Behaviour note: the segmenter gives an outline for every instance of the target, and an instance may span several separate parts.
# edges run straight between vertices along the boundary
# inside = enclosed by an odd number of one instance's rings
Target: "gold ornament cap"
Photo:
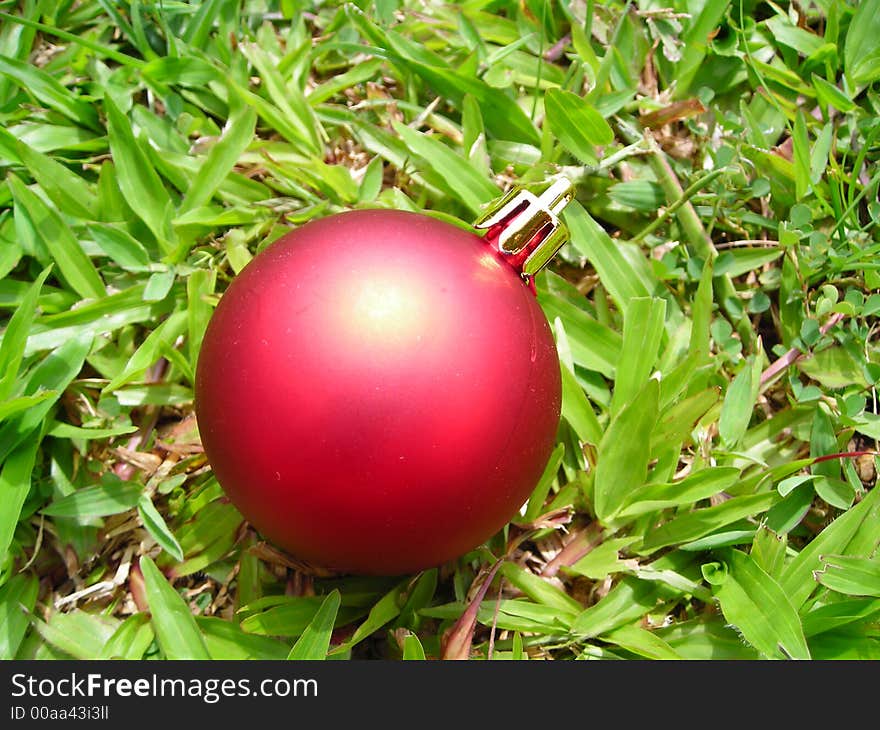
[[[568,230],[558,216],[575,195],[572,183],[567,178],[558,178],[539,197],[521,186],[515,187],[488,208],[474,224],[475,228],[486,230],[485,238],[526,279],[530,279],[552,259],[569,237]]]

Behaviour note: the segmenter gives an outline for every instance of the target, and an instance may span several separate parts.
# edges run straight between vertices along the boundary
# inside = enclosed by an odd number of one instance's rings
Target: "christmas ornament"
[[[535,487],[554,445],[561,404],[560,370],[551,329],[530,288],[533,276],[555,253],[568,235],[557,216],[571,197],[571,183],[560,179],[539,198],[520,188],[503,197],[474,225],[484,236],[425,215],[386,209],[345,212],[314,221],[287,233],[256,256],[232,282],[212,316],[201,347],[195,384],[196,414],[205,451],[218,481],[232,502],[263,536],[302,560],[341,572],[393,575],[440,565],[482,544],[513,517]]]

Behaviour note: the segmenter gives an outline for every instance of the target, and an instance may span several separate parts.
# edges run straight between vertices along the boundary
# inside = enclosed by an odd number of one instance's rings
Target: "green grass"
[[[330,3],[242,0],[114,3],[24,0],[0,3],[0,653],[2,658],[572,658],[880,658],[880,491],[873,489],[880,424],[877,406],[880,221],[878,0],[790,5],[739,0],[671,3],[510,1]],[[394,207],[468,222],[512,184],[537,185],[561,173],[576,182],[577,199],[564,214],[572,239],[537,281],[539,300],[553,327],[563,368],[564,402],[556,452],[521,517],[481,547],[449,564],[401,580],[313,574],[263,541],[224,497],[202,454],[193,415],[193,373],[204,328],[221,293],[250,258],[292,226],[353,207]]]

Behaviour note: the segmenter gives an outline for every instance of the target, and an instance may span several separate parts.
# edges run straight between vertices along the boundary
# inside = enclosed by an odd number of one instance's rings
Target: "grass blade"
[[[194,372],[202,341],[214,307],[205,299],[213,293],[216,279],[214,272],[201,269],[194,271],[187,280],[188,326],[189,339],[188,344],[189,361]]]
[[[380,47],[399,71],[408,75],[414,73],[424,81],[433,94],[441,95],[460,108],[466,95],[471,95],[479,102],[486,128],[495,136],[502,139],[538,145],[540,139],[532,121],[515,100],[503,90],[491,86],[481,79],[452,69],[436,54],[426,51],[423,45],[409,41],[400,34],[393,31],[386,32],[371,22],[363,11],[350,3],[346,8],[346,12],[362,35],[374,45]]]
[[[109,295],[100,300],[85,304],[75,309],[42,318],[33,326],[26,348],[25,357],[38,352],[59,347],[73,338],[89,335],[93,336],[111,333],[126,325],[152,320],[168,312],[182,287],[171,291],[167,301],[151,303],[144,301],[144,285],[137,285],[118,293]]]
[[[0,54],[0,73],[12,79],[39,101],[85,127],[95,130],[100,130],[97,113],[92,105],[80,99],[76,94],[59,83],[55,78],[33,65]]]
[[[6,400],[12,393],[20,365],[24,356],[28,333],[34,317],[41,289],[52,268],[51,264],[39,274],[14,312],[7,325],[0,343],[0,388],[0,401]]]
[[[301,636],[314,618],[324,600],[319,596],[305,596],[289,599],[283,603],[251,614],[242,619],[241,624],[242,629],[250,633],[275,636]],[[338,612],[336,622],[343,625],[363,616],[365,612],[360,606],[342,605]]]
[[[310,105],[314,107],[348,88],[354,87],[377,76],[383,63],[381,59],[375,58],[355,64],[349,71],[333,77],[322,83],[309,92],[306,97]]]
[[[653,276],[647,262],[636,247],[629,246],[625,248],[633,249],[628,256],[624,252],[624,246],[613,241],[579,203],[574,201],[565,208],[563,217],[570,231],[572,245],[593,264],[602,282],[621,311],[625,311],[630,299],[637,297],[649,297],[654,287]]]
[[[136,379],[158,360],[162,352],[163,345],[172,345],[186,329],[189,316],[188,312],[175,312],[151,332],[130,358],[124,369],[111,380],[104,388],[103,393],[110,393]]]
[[[647,512],[682,505],[691,504],[715,495],[737,482],[741,473],[739,469],[732,467],[719,467],[701,470],[680,481],[672,483],[647,485],[631,493],[625,502],[625,506],[621,512],[621,516],[633,516]]]
[[[609,327],[602,324],[585,312],[563,298],[545,291],[539,291],[538,298],[542,308],[551,322],[560,319],[571,351],[572,359],[576,365],[601,373],[609,378],[613,377],[619,360],[621,348],[621,335]]]
[[[184,555],[180,545],[174,535],[168,527],[163,517],[157,510],[149,496],[145,494],[141,494],[137,504],[138,513],[144,526],[160,547],[178,562],[183,561]]]
[[[32,575],[18,574],[9,579],[0,589],[0,660],[9,660],[14,659],[29,624],[28,612],[32,612],[36,602],[39,587],[37,577]]]
[[[725,618],[740,631],[745,639],[767,657],[778,658],[809,659],[810,654],[798,615],[783,589],[746,554],[737,550],[728,552],[726,567],[718,563],[703,565],[703,573],[707,580],[715,586],[715,595],[719,602]]]
[[[69,42],[91,50],[100,56],[112,59],[124,66],[137,67],[144,65],[144,61],[118,52],[111,48],[100,44],[79,34],[67,32],[57,27],[44,24],[28,18],[12,15],[0,11],[0,18],[10,23],[16,23],[31,29],[37,30],[46,35],[60,38]]]
[[[603,635],[603,639],[646,659],[667,660],[680,660],[684,658],[665,641],[649,630],[633,625],[625,625]]]
[[[844,113],[854,110],[857,106],[848,95],[843,92],[836,86],[814,73],[812,73],[811,78],[819,101],[831,106]]]
[[[657,604],[658,592],[654,583],[626,576],[605,596],[595,604],[581,612],[571,626],[571,631],[574,635],[588,638],[600,635],[638,619]]]
[[[810,152],[809,139],[804,115],[802,111],[798,111],[795,121],[792,138],[793,142],[793,161],[796,189],[796,198],[801,201],[810,189]]]
[[[13,398],[0,403],[0,422],[1,422],[19,413],[35,406],[51,398],[57,398],[59,394],[53,390],[45,390],[33,395]]]
[[[236,625],[218,617],[200,616],[195,618],[212,659],[217,660],[283,660],[287,656],[288,647],[278,639],[246,633]]]
[[[144,221],[164,249],[170,249],[170,213],[172,206],[171,199],[162,181],[151,162],[133,135],[130,122],[120,110],[109,95],[105,95],[104,108],[107,115],[109,142],[118,177],[119,187],[126,201],[134,212]]]
[[[326,658],[330,643],[334,625],[341,601],[339,590],[333,590],[324,600],[314,617],[294,645],[287,658],[291,660],[322,660]]]
[[[242,107],[237,114],[231,117],[221,138],[209,150],[177,212],[178,216],[208,203],[238,161],[253,139],[257,115],[252,108]]]
[[[567,614],[576,615],[583,609],[583,605],[549,582],[524,569],[515,563],[504,562],[501,567],[501,573],[508,582],[534,601],[539,604],[552,608],[557,611],[558,617],[565,621]]]
[[[687,439],[701,418],[716,404],[720,396],[720,389],[716,387],[699,392],[676,403],[672,406],[664,409],[661,403],[662,414],[652,434],[651,445],[652,453],[663,446],[672,443],[679,443]]]
[[[760,373],[760,366],[756,367],[756,358],[750,355],[728,389],[723,402],[718,424],[718,428],[721,439],[726,448],[732,448],[738,444],[745,434],[749,426],[758,392]]]
[[[197,88],[206,86],[212,82],[224,83],[225,75],[216,67],[207,61],[194,56],[177,57],[167,56],[152,59],[142,68],[141,75],[157,84],[171,84]]]
[[[402,658],[404,660],[424,661],[426,658],[425,652],[419,639],[415,634],[408,633],[404,639]]]
[[[226,6],[230,6],[230,0],[208,0],[200,3],[183,30],[181,38],[194,48],[203,48],[208,39],[215,24]]]
[[[45,622],[33,616],[33,627],[47,643],[75,659],[89,660],[99,656],[103,648],[118,628],[119,620],[111,617],[81,611],[69,613],[56,612]]]
[[[321,147],[320,134],[321,126],[301,90],[286,82],[267,52],[255,43],[242,43],[239,47],[245,56],[255,68],[259,75],[262,87],[266,89],[272,106],[279,111],[287,123],[287,129],[295,133],[295,139],[289,140],[298,146],[300,150],[309,154],[319,154]]]
[[[46,434],[58,438],[69,438],[87,440],[91,440],[111,438],[117,436],[130,434],[138,430],[136,425],[122,425],[105,429],[99,428],[87,428],[75,426],[71,424],[59,421],[50,421]]]
[[[580,440],[584,443],[598,444],[602,436],[602,430],[592,406],[580,385],[568,367],[564,363],[561,367],[562,383],[562,416],[572,427]]]
[[[32,477],[31,473],[35,462],[39,439],[32,438],[19,445],[6,459],[0,471],[0,494],[4,495],[0,503],[0,564],[5,564],[22,508],[30,490]]]
[[[48,156],[38,152],[20,140],[17,146],[18,155],[43,190],[60,212],[75,217],[86,219],[92,218],[97,207],[97,198],[86,181],[67,167]]]
[[[666,301],[656,298],[642,298],[636,297],[629,300],[624,320],[622,351],[616,373],[610,411],[612,416],[635,398],[642,389],[653,369],[664,332],[664,321],[666,309]]]
[[[130,616],[123,621],[104,646],[98,658],[103,659],[117,659],[140,660],[154,640],[154,633],[147,614],[137,613]]]
[[[205,642],[189,606],[182,597],[168,582],[150,558],[142,555],[140,565],[157,641],[167,659],[211,659]]]
[[[643,551],[652,552],[667,546],[693,541],[744,518],[766,511],[781,499],[776,491],[773,492],[735,497],[720,504],[682,515],[648,533],[642,545]]]
[[[29,436],[35,443],[40,441],[37,429],[42,428],[44,420],[58,399],[72,381],[80,372],[92,344],[92,338],[86,334],[78,334],[67,341],[47,356],[31,371],[24,388],[24,396],[31,396],[52,390],[53,396],[42,399],[22,414],[6,421],[0,428],[0,462],[4,461],[9,454]]]
[[[470,163],[444,144],[416,131],[401,123],[394,121],[394,127],[410,151],[426,165],[437,173],[444,182],[447,192],[462,202],[474,214],[478,214],[485,203],[498,196],[501,192],[494,184],[478,172]]]
[[[682,57],[676,66],[674,80],[676,98],[684,98],[688,93],[691,84],[705,58],[712,33],[726,13],[730,0],[719,0],[703,5],[695,17],[691,17],[686,30],[682,37],[683,47]]]
[[[780,583],[783,589],[795,606],[799,608],[813,592],[817,584],[813,578],[813,572],[822,569],[821,555],[847,554],[849,545],[858,535],[864,524],[868,524],[868,529],[875,533],[880,519],[880,490],[872,489],[863,500],[839,516],[808,544],[800,552],[785,568]]]
[[[880,599],[866,598],[858,598],[838,601],[820,606],[802,615],[802,622],[805,634],[808,638],[828,631],[832,631],[848,624],[865,620],[874,620],[880,610]]]
[[[650,453],[646,446],[650,441],[650,436],[658,418],[659,384],[656,380],[650,379],[638,396],[613,417],[599,445],[594,484],[594,495],[596,515],[604,522],[612,521],[631,492],[645,483]]]
[[[400,583],[387,593],[373,606],[365,620],[348,640],[331,650],[329,654],[336,654],[345,652],[395,618],[400,613],[401,607],[400,603],[401,593],[409,582],[408,579]]]
[[[552,132],[567,150],[582,162],[588,164],[595,164],[597,160],[594,147],[610,144],[614,138],[612,129],[595,108],[586,100],[571,92],[560,89],[549,89],[545,96],[545,104],[547,119]]]
[[[876,558],[866,558],[842,555],[826,555],[821,557],[823,568],[815,573],[816,580],[825,587],[837,592],[854,596],[880,597],[880,561]]]
[[[875,41],[880,33],[880,0],[862,0],[857,6],[849,25],[844,46],[844,66],[848,80],[852,86],[862,86],[870,83],[880,77],[880,48]]]
[[[105,476],[104,483],[79,489],[72,493],[53,502],[43,509],[42,513],[47,516],[84,518],[91,517],[100,517],[123,513],[135,507],[139,502],[143,489],[141,484],[125,482],[117,478]]]
[[[16,215],[25,214],[57,265],[59,272],[73,290],[83,298],[91,298],[100,299],[106,295],[106,287],[99,273],[68,226],[58,213],[49,207],[14,175],[10,173],[7,179],[16,204]]]
[[[105,224],[94,223],[87,226],[88,230],[95,242],[105,254],[124,270],[132,272],[143,272],[149,268],[150,260],[148,252],[140,242],[124,230]]]

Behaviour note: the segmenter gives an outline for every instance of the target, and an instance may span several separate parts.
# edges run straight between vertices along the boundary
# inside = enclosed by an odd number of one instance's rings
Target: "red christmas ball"
[[[554,446],[561,401],[560,369],[551,330],[532,292],[514,267],[482,237],[425,215],[389,210],[362,210],[333,215],[288,233],[258,254],[233,281],[213,314],[202,345],[195,382],[196,414],[206,455],[221,486],[238,509],[264,537],[303,560],[341,572],[394,575],[439,565],[481,545],[512,518],[535,486]]]

